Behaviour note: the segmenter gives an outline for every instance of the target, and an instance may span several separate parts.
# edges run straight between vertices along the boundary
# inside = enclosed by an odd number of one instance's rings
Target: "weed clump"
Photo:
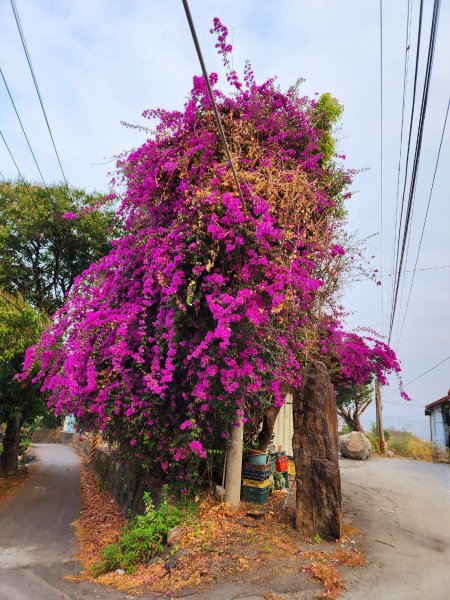
[[[102,560],[91,568],[92,575],[97,576],[121,568],[131,574],[138,564],[145,563],[154,557],[162,553],[166,545],[167,533],[174,527],[180,524],[184,513],[180,507],[169,503],[166,492],[160,505],[156,508],[150,495],[147,491],[144,495],[145,514],[136,516],[125,525],[120,539],[116,542],[105,547],[102,552]]]

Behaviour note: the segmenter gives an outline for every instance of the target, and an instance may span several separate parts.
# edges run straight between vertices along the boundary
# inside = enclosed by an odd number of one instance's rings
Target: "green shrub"
[[[102,561],[91,569],[94,576],[121,568],[130,573],[134,571],[135,567],[141,563],[145,563],[163,551],[166,544],[167,534],[170,529],[180,524],[183,514],[182,508],[169,503],[166,496],[158,508],[155,508],[149,493],[144,493],[144,502],[146,510],[145,514],[134,517],[124,528],[121,539],[116,543],[108,545],[102,552]]]
[[[370,431],[366,435],[372,445],[374,452],[379,454],[381,452],[380,449],[377,434],[376,425],[373,421],[370,426]],[[389,448],[391,448],[390,440],[391,438],[391,431],[387,429],[383,429],[384,437],[385,441],[388,442]]]
[[[341,426],[343,427],[338,431],[338,434],[339,436],[348,434],[352,432],[352,430],[347,423],[345,423]]]

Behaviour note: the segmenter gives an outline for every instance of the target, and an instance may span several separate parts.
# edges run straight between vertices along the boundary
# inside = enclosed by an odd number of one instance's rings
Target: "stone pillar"
[[[320,360],[311,363],[305,368],[301,388],[293,391],[293,450],[296,472],[296,529],[305,535],[311,536],[317,534],[324,538],[340,538],[342,523],[341,500],[341,487],[338,457],[337,411],[334,393],[326,366]]]

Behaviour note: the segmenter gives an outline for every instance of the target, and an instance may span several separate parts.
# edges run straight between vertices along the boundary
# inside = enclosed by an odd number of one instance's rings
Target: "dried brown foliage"
[[[199,503],[197,517],[186,520],[176,544],[149,566],[141,564],[133,574],[112,572],[98,577],[95,581],[137,596],[151,591],[163,594],[186,594],[203,589],[217,587],[226,582],[243,580],[243,573],[250,590],[253,585],[266,587],[277,597],[272,573],[280,573],[281,580],[290,579],[298,591],[312,588],[324,598],[336,598],[344,588],[344,581],[338,569],[363,566],[365,561],[362,555],[351,547],[349,539],[357,534],[356,530],[348,526],[338,548],[333,544],[315,544],[310,540],[299,536],[292,526],[292,509],[283,510],[285,496],[281,492],[272,494],[265,513],[257,520],[248,514],[258,510],[255,506],[242,503],[239,511],[232,513],[227,506],[208,496]],[[80,550],[78,557],[84,568],[81,577],[91,579],[90,568],[101,560],[101,550],[117,540],[126,521],[117,506],[107,492],[100,491],[99,482],[89,465],[85,463],[82,469],[81,487],[82,493],[82,516],[76,524]],[[310,576],[322,584],[322,590],[316,590]],[[164,564],[171,556],[172,562],[170,573]]]

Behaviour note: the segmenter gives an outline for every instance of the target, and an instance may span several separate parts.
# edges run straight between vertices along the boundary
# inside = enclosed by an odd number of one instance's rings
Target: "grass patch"
[[[412,433],[405,430],[401,431],[390,429],[389,449],[393,451],[396,455],[415,460],[420,460],[430,462],[449,462],[449,452],[441,451],[430,442],[426,442]]]

